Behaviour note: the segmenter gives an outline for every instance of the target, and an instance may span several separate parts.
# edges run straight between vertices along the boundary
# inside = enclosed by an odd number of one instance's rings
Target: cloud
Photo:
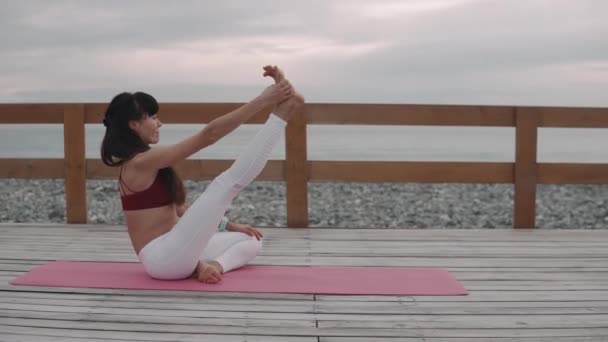
[[[9,2],[0,15],[0,38],[5,42],[0,49],[0,101],[105,101],[115,89],[154,89],[162,99],[199,102],[202,98],[244,101],[269,83],[260,78],[260,67],[267,63],[282,65],[296,85],[305,91],[309,100],[319,102],[510,103],[606,105],[608,49],[608,24],[603,13],[608,13],[608,2],[600,0],[538,0],[522,1],[476,0],[329,1],[289,2],[268,0],[248,3],[237,1],[210,2],[192,1],[169,2],[161,1],[109,1],[101,3],[70,1],[43,1]]]
[[[343,15],[353,15],[366,18],[383,19],[393,19],[398,18],[403,19],[403,16],[411,15],[415,15],[426,12],[439,11],[475,2],[475,0],[394,0],[379,2],[374,2],[362,0],[342,0],[333,3],[335,11],[343,12]]]

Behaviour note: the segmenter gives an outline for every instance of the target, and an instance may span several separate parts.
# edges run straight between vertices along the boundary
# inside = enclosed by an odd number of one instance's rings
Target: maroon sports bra
[[[124,188],[128,189],[131,193],[124,195],[121,194],[121,199],[123,210],[139,210],[160,207],[171,204],[172,203],[171,196],[159,173],[158,172],[153,183],[145,190],[137,192],[130,189],[122,179],[122,167],[121,165],[119,179],[119,185],[123,193],[125,193]]]

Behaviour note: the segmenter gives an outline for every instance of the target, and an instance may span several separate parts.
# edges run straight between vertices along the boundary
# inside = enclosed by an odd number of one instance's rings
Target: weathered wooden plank
[[[37,310],[33,315],[38,318],[51,317],[58,319],[72,319],[77,320],[83,312],[91,318],[99,318],[104,320],[110,315],[121,321],[125,320],[136,323],[155,322],[159,324],[197,324],[243,326],[266,326],[257,324],[261,321],[266,321],[268,327],[285,327],[301,320],[318,318],[320,328],[359,328],[368,327],[372,329],[385,328],[406,328],[412,325],[416,327],[431,328],[435,325],[441,326],[445,329],[456,329],[458,324],[463,324],[463,328],[478,329],[486,328],[501,329],[517,328],[518,318],[526,320],[526,326],[533,328],[575,328],[583,326],[602,328],[601,324],[605,322],[605,313],[553,314],[531,314],[525,311],[514,314],[490,314],[480,319],[478,314],[439,315],[429,312],[417,314],[409,310],[404,310],[399,314],[299,314],[283,314],[283,319],[276,319],[282,314],[252,313],[250,317],[241,317],[224,315],[228,312],[213,312],[201,311],[199,317],[195,311],[181,311],[174,317],[169,309],[166,316],[162,314],[162,310],[156,310],[158,314],[153,311],[104,308],[92,308],[89,312],[86,308],[64,307],[62,311],[52,310]],[[31,312],[15,310],[0,310],[1,314],[10,317],[30,316]],[[560,322],[566,318],[569,322],[560,327]],[[298,324],[294,327],[307,327],[311,325]],[[213,318],[213,313],[218,314],[217,318]],[[135,315],[127,319],[126,315]],[[222,320],[230,322],[222,324]]]
[[[242,334],[308,336],[315,334],[316,329],[314,322],[280,321],[273,324],[265,320],[253,320],[199,319],[192,317],[182,317],[172,322],[157,316],[133,316],[90,314],[78,314],[52,313],[52,320],[56,325],[50,325],[45,321],[51,317],[48,313],[7,311],[0,309],[0,315],[3,321],[15,319],[19,321],[27,320],[29,326],[67,328],[78,327],[84,329],[128,331],[171,332],[218,334]]]
[[[477,341],[490,342],[503,342],[530,341],[531,336],[508,337],[500,336],[488,337],[466,337],[460,338],[456,337],[425,337],[424,342],[473,342]],[[535,342],[584,342],[599,341],[597,336],[574,336],[562,337],[558,336],[538,337],[533,337]],[[369,342],[369,337],[321,337],[318,342]],[[406,342],[421,341],[419,337],[411,337],[399,338],[386,337],[382,338],[374,338],[374,342]],[[554,334],[558,334],[562,331],[558,330]]]
[[[378,229],[372,234],[367,234],[363,232],[341,230],[335,233],[328,234],[321,228],[316,228],[309,230],[299,227],[300,233],[296,236],[290,236],[290,230],[280,231],[275,228],[259,228],[265,235],[265,242],[276,243],[277,247],[308,246],[312,243],[315,246],[334,246],[343,248],[347,247],[368,246],[379,248],[410,247],[464,247],[468,248],[489,247],[503,248],[508,247],[538,247],[547,249],[552,248],[566,248],[601,247],[608,243],[608,234],[589,234],[585,231],[581,231],[579,236],[565,235],[560,238],[547,236],[543,234],[515,235],[511,237],[506,235],[497,234],[498,240],[480,236],[468,239],[455,237],[451,235],[441,236],[443,230],[431,229],[436,234],[431,236],[417,236],[415,231],[402,230],[399,235],[393,234],[394,229],[388,230]],[[48,228],[44,228],[33,230],[26,227],[20,227],[9,230],[0,230],[3,236],[0,245],[16,243],[33,244],[65,244],[69,242],[106,244],[111,245],[115,244],[128,245],[128,235],[125,227],[120,226],[120,231],[111,231],[103,229],[95,230],[88,229],[85,236],[74,237],[75,227],[65,231]],[[44,240],[33,239],[28,234],[39,234]],[[24,232],[15,232],[22,229]]]
[[[155,296],[136,294],[131,291],[119,295],[100,293],[62,293],[40,292],[3,292],[2,302],[17,303],[26,303],[38,301],[42,304],[71,305],[76,307],[80,304],[90,306],[95,305],[111,307],[148,308],[171,308],[187,310],[226,311],[237,311],[240,306],[247,307],[249,311],[264,312],[344,313],[382,314],[401,313],[419,310],[430,310],[437,313],[452,314],[475,314],[476,310],[485,310],[491,314],[506,314],[511,310],[546,312],[543,310],[588,310],[587,313],[598,313],[608,307],[608,301],[595,300],[585,301],[568,301],[568,298],[552,300],[512,301],[491,301],[479,300],[479,295],[474,293],[472,301],[469,297],[460,297],[453,300],[443,300],[433,297],[392,297],[401,299],[391,301],[375,300],[369,296],[363,296],[365,300],[355,300],[349,296],[323,297],[321,301],[301,300],[289,300],[268,296],[264,298],[246,298],[236,295],[224,293],[222,297],[216,296],[200,296],[196,294],[189,296],[171,296],[167,294]]]
[[[234,161],[232,160],[211,160],[189,159],[178,163],[175,167],[176,171],[182,179],[195,180],[211,180],[229,168]],[[109,167],[103,164],[100,160],[94,159],[86,159],[87,171],[87,179],[117,179],[118,175],[118,168]],[[284,161],[278,160],[270,160],[255,180],[258,181],[281,181],[285,179],[284,170]]]
[[[513,172],[513,163],[465,162],[419,162],[397,161],[309,161],[310,181],[334,181],[357,182],[402,182],[425,183],[512,183],[514,179]]]
[[[5,309],[28,310],[36,309],[34,305],[42,305],[46,308],[40,311],[54,311],[47,308],[48,307],[59,309],[63,312],[75,312],[73,308],[90,308],[114,310],[123,309],[127,312],[138,313],[143,310],[145,314],[158,315],[170,315],[174,314],[201,317],[224,317],[273,319],[277,318],[288,319],[313,319],[313,305],[304,301],[296,304],[278,304],[279,301],[270,299],[260,300],[234,300],[226,299],[213,301],[208,299],[195,300],[175,302],[169,301],[158,302],[154,301],[115,301],[111,299],[103,300],[75,300],[59,298],[50,299],[44,298],[29,298],[9,297],[0,301]],[[603,311],[604,307],[596,307],[596,312]],[[566,310],[578,310],[575,308],[562,308]],[[561,308],[552,308],[556,311]]]
[[[555,249],[559,251],[565,248],[575,249],[576,248],[589,248],[604,247],[606,242],[600,241],[574,241],[570,240],[558,241],[546,241],[543,239],[535,239],[531,238],[518,241],[463,241],[441,240],[370,240],[363,241],[359,240],[321,240],[315,239],[311,242],[313,247],[329,247],[337,249],[341,248],[358,247],[364,246],[381,249],[401,247],[408,248],[416,247],[421,248],[461,248],[465,249],[478,248],[528,248]],[[346,232],[342,232],[342,237],[349,238]],[[91,238],[83,241],[89,241],[93,242],[98,239]],[[600,236],[595,235],[596,239]],[[272,236],[271,232],[268,236]],[[112,241],[116,241],[115,237]]]
[[[205,324],[218,324],[223,319],[245,322],[249,325],[260,320],[265,320],[270,326],[281,325],[287,321],[296,321],[305,326],[311,326],[316,315],[311,312],[285,311],[261,311],[257,308],[228,307],[228,310],[215,310],[208,308],[206,303],[199,303],[197,307],[182,306],[173,308],[166,303],[164,307],[153,307],[149,305],[139,305],[130,301],[129,307],[117,305],[105,306],[100,303],[84,303],[88,305],[70,305],[66,303],[55,304],[43,303],[36,304],[26,303],[3,303],[2,310],[21,312],[34,311],[44,313],[52,313],[53,317],[57,313],[70,313],[110,315],[134,315],[144,317],[158,317],[168,321],[177,320],[184,316],[199,319],[210,319]],[[245,320],[255,320],[250,322]],[[307,324],[302,322],[309,321]]]
[[[608,128],[608,109],[604,108],[596,108],[584,107],[580,108],[572,107],[537,107],[536,110],[538,110],[540,114],[540,127],[553,127],[557,128],[561,127],[574,128]]]
[[[536,302],[532,303],[522,302],[491,303],[481,302],[456,302],[452,303],[424,302],[403,303],[399,302],[328,302],[305,305],[275,305],[273,300],[262,300],[249,304],[242,304],[227,300],[220,304],[210,303],[206,300],[195,302],[160,302],[144,301],[84,300],[10,297],[1,301],[5,310],[27,311],[114,314],[125,314],[176,317],[236,318],[271,319],[336,320],[363,319],[368,321],[389,319],[395,315],[562,315],[608,314],[608,302],[590,303],[586,305],[574,302]]]
[[[511,247],[498,244],[488,246],[482,243],[462,245],[451,242],[433,244],[381,241],[383,242],[372,241],[368,242],[362,241],[335,241],[331,243],[315,241],[302,241],[297,244],[281,245],[280,239],[276,239],[272,242],[269,236],[264,242],[268,242],[264,250],[286,253],[297,251],[315,254],[322,254],[330,256],[358,255],[365,256],[373,254],[372,257],[385,256],[406,256],[410,255],[421,256],[443,256],[452,255],[460,257],[470,257],[474,256],[485,257],[496,257],[502,255],[512,255],[522,257],[534,255],[549,257],[562,257],[589,254],[585,257],[603,257],[608,252],[604,246],[595,244],[587,247],[583,245],[573,246],[558,244],[551,244],[544,246],[537,246],[533,243],[511,243]],[[53,250],[59,247],[69,248],[69,252],[88,251],[130,252],[132,248],[127,237],[123,235],[120,239],[95,241],[95,239],[64,241],[58,238],[50,241],[28,240],[7,239],[7,243],[0,243],[0,247],[10,250],[20,251]]]
[[[230,334],[226,335],[208,334],[168,333],[158,332],[152,333],[137,331],[115,331],[87,329],[88,330],[68,329],[38,328],[23,326],[18,326],[0,325],[0,331],[3,331],[2,335],[3,341],[29,341],[30,339],[34,341],[78,341],[81,339],[85,341],[97,340],[104,341],[171,341],[194,342],[291,342],[317,342],[317,337],[312,337],[248,335],[234,335]]]
[[[87,329],[86,330],[70,329],[35,328],[24,326],[4,326],[0,325],[0,330],[9,333],[16,338],[32,338],[36,341],[51,339],[51,341],[62,341],[66,339],[69,341],[78,341],[81,337],[85,341],[97,340],[110,341],[188,341],[197,342],[201,341],[236,342],[263,342],[267,341],[306,342],[317,342],[317,337],[311,337],[248,335],[216,335],[212,334],[164,333],[163,332],[151,333],[136,331],[132,332],[128,331],[115,331]],[[26,341],[28,340],[18,339],[15,341]],[[3,334],[2,337],[7,336],[7,334]]]
[[[27,321],[29,326],[36,327],[61,329],[106,330],[120,332],[131,331],[170,333],[197,334],[229,334],[234,335],[245,334],[249,335],[302,336],[374,337],[478,337],[530,337],[528,338],[559,336],[565,337],[572,336],[605,336],[608,332],[608,328],[598,328],[590,329],[586,327],[550,329],[546,328],[525,328],[522,324],[519,328],[499,329],[450,329],[426,328],[420,327],[388,329],[384,328],[371,329],[367,328],[352,328],[348,329],[336,328],[287,328],[277,327],[270,330],[264,327],[238,327],[216,326],[204,326],[180,324],[156,324],[113,322],[69,321],[57,319],[32,319]],[[6,318],[3,323],[7,325],[18,325],[22,320],[11,318]]]
[[[4,303],[25,304],[41,304],[75,306],[86,306],[169,309],[217,311],[284,312],[303,313],[401,313],[411,310],[425,310],[449,312],[453,314],[472,313],[467,310],[483,310],[506,314],[501,310],[520,310],[524,311],[537,310],[587,310],[586,314],[605,310],[608,306],[608,301],[565,301],[556,300],[534,301],[515,301],[493,302],[471,300],[467,297],[463,297],[458,301],[427,301],[426,297],[420,296],[415,300],[411,297],[400,297],[402,301],[376,301],[369,299],[365,301],[347,301],[341,296],[336,300],[313,301],[304,299],[300,300],[275,299],[270,296],[266,298],[246,298],[237,296],[231,297],[227,293],[222,297],[183,296],[179,297],[165,296],[140,296],[136,294],[123,293],[119,297],[111,294],[103,294],[35,292],[4,292],[0,302]]]
[[[365,254],[374,253],[374,255],[393,254],[424,254],[429,255],[433,252],[441,256],[442,254],[473,255],[478,255],[483,256],[487,255],[514,254],[528,254],[532,255],[543,254],[558,256],[585,253],[594,254],[600,257],[607,252],[605,246],[565,246],[558,244],[554,244],[550,246],[535,246],[531,244],[516,245],[508,246],[479,244],[475,246],[463,246],[459,244],[452,244],[448,243],[434,246],[402,243],[370,243],[364,242],[344,244],[336,241],[333,247],[329,244],[313,241],[311,245],[311,253],[344,254],[342,253],[355,254]]]
[[[583,291],[507,291],[480,290],[470,292],[468,296],[423,296],[417,297],[385,296],[342,296],[316,295],[316,301],[340,301],[363,302],[367,301],[388,302],[409,302],[428,301],[451,302],[485,301],[490,302],[521,301],[543,302],[550,301],[572,301],[587,302],[604,301],[608,300],[608,291],[602,290],[594,291],[587,290]]]
[[[0,178],[12,178],[35,179],[51,179],[64,178],[65,174],[64,163],[62,159],[37,159],[15,158],[0,158]]]
[[[191,300],[199,298],[203,298],[206,300],[210,298],[238,298],[261,299],[266,298],[274,300],[284,299],[303,300],[313,300],[314,295],[301,294],[265,293],[249,293],[227,292],[206,292],[184,291],[162,290],[146,290],[142,291],[118,289],[96,288],[80,288],[58,287],[30,286],[14,286],[7,283],[15,277],[0,277],[0,291],[10,292],[33,293],[44,292],[62,295],[72,293],[76,293],[96,295],[112,295],[121,296],[127,293],[137,293],[138,296],[148,296],[156,299],[159,298],[188,298]]]
[[[63,112],[64,104],[52,104],[48,103],[28,104],[22,103],[8,104],[2,103],[0,106],[0,124],[16,124],[61,123],[63,122]]]
[[[208,123],[217,118],[237,109],[245,103],[165,103],[159,103],[159,111],[158,115],[163,123],[177,123],[181,124],[188,123],[197,124]],[[85,103],[86,123],[101,123],[107,107],[107,103]],[[265,122],[273,107],[269,106],[258,113],[245,123],[249,124],[260,124]]]
[[[608,241],[608,230],[578,230],[520,229],[516,230],[508,229],[491,229],[492,233],[476,229],[353,229],[327,229],[311,229],[315,233],[310,237],[315,240],[340,240],[344,241],[361,240],[396,241],[402,240],[413,241],[443,241],[476,242],[484,241],[489,242],[499,240],[503,242],[536,241],[554,242],[559,241],[577,241],[592,242],[592,240],[601,241]]]
[[[313,241],[407,241],[411,243],[447,241],[465,244],[500,241],[505,243],[534,242],[548,242],[559,243],[563,242],[598,243],[608,243],[608,230],[563,230],[537,229],[533,230],[523,229],[519,230],[505,229],[494,229],[490,232],[477,229],[381,229],[330,229],[326,228],[296,229],[285,229],[270,227],[261,227],[268,239],[286,237],[285,241],[303,239],[309,239]],[[59,226],[51,224],[46,226],[34,226],[15,224],[4,229],[0,223],[0,232],[5,236],[16,236],[26,237],[32,235],[53,239],[73,238],[76,231],[86,232],[82,238],[123,238],[127,237],[126,228],[122,226],[90,225],[77,225]],[[24,233],[15,233],[16,228]]]
[[[514,107],[484,106],[434,105],[379,104],[307,104],[308,124],[340,124],[363,125],[431,125],[436,126],[440,125],[453,126],[515,126]]]
[[[101,322],[112,322],[170,324],[181,324],[201,326],[259,327],[274,328],[314,328],[316,324],[314,320],[290,319],[275,319],[271,320],[251,318],[230,318],[198,317],[194,315],[190,317],[181,316],[151,315],[142,312],[137,315],[125,314],[110,310],[106,313],[97,313],[95,307],[88,311],[84,307],[81,312],[44,311],[44,308],[39,308],[34,311],[30,310],[20,310],[0,309],[0,317],[31,319],[44,319],[48,318],[77,321],[86,319],[89,320],[97,320]],[[78,308],[68,307],[63,308],[77,311]]]
[[[191,304],[197,306],[200,310],[200,305],[242,305],[247,306],[251,309],[255,308],[259,305],[264,305],[270,307],[278,307],[273,311],[280,311],[282,307],[287,308],[311,308],[314,304],[314,299],[312,295],[259,294],[255,293],[183,292],[175,291],[122,291],[117,297],[116,293],[93,293],[76,292],[56,293],[43,291],[45,292],[4,292],[2,296],[8,300],[13,299],[18,300],[30,298],[44,300],[51,299],[82,301],[123,302],[150,303],[161,305],[161,306],[173,304],[177,305],[186,304]]]
[[[537,315],[558,314],[574,315],[579,314],[604,314],[606,302],[591,303],[579,302],[556,302],[552,301],[542,302],[484,302],[442,302],[422,301],[400,302],[377,302],[361,301],[355,302],[332,301],[315,303],[315,313],[356,314],[368,315],[373,314],[382,315],[395,314],[460,315],[464,314],[471,315],[508,315],[531,314]],[[352,319],[359,316],[351,316]]]
[[[19,334],[21,335],[1,333],[0,337],[2,342],[36,342],[44,340],[45,341],[57,342],[64,341],[74,342],[95,341],[100,341],[99,339],[95,339],[91,338],[87,339],[79,338],[66,337],[62,338],[57,336],[49,336],[27,335]],[[126,342],[133,342],[128,340],[121,339],[119,340],[113,340],[111,341]]]
[[[572,163],[538,163],[538,184],[608,184],[608,164],[594,164],[588,163],[584,164]]]
[[[446,317],[435,317],[431,315],[412,315],[390,316],[396,320],[360,320],[352,316],[350,320],[330,321],[318,320],[318,328],[334,328],[371,329],[383,329],[432,328],[438,326],[447,329],[515,329],[524,326],[528,328],[543,328],[550,329],[587,327],[588,328],[606,328],[606,315],[600,315],[527,315],[504,315],[474,316],[458,315]]]
[[[429,256],[430,251],[434,252],[436,256],[475,257],[502,257],[506,256],[521,257],[541,256],[546,258],[555,257],[584,257],[588,258],[603,257],[606,251],[600,246],[591,246],[587,249],[578,246],[550,247],[541,247],[536,250],[533,244],[526,244],[510,249],[506,247],[484,247],[472,245],[466,246],[442,245],[420,245],[404,243],[400,246],[367,245],[363,244],[351,247],[345,247],[341,244],[334,248],[325,244],[319,245],[313,242],[309,245],[303,243],[282,245],[278,240],[263,239],[264,248],[261,252],[262,255],[272,255],[279,254],[331,256],[342,257],[350,255],[361,256],[366,256],[373,253],[373,257],[414,256]],[[132,248],[125,237],[118,241],[103,241],[99,243],[86,241],[67,243],[63,243],[58,239],[47,244],[39,241],[14,241],[4,244],[0,243],[0,247],[9,250],[18,251],[54,250],[58,248],[68,248],[70,252],[91,251],[105,251],[115,253],[129,253]]]
[[[431,257],[404,257],[376,258],[369,256],[358,256],[336,257],[316,256],[312,255],[305,258],[290,257],[286,257],[286,261],[308,263],[315,265],[354,266],[400,266],[423,267],[441,267],[445,268],[458,267],[476,267],[492,269],[498,267],[516,267],[521,264],[522,269],[528,267],[550,267],[558,264],[569,267],[604,267],[607,261],[602,258],[582,258],[578,259],[564,258],[492,258],[491,260],[487,258],[443,258],[439,256]],[[258,260],[272,260],[272,256]]]
[[[533,241],[552,242],[565,241],[593,243],[593,240],[608,241],[608,230],[593,230],[573,229],[569,230],[557,229],[518,230],[498,229],[492,229],[493,234],[473,229],[446,229],[434,228],[418,229],[378,228],[371,229],[367,228],[350,229],[346,228],[331,229],[327,228],[311,228],[307,229],[299,228],[299,236],[321,241],[337,240],[346,241],[366,240],[385,241],[403,241],[416,242],[451,241],[456,240],[467,243],[484,241],[489,242],[497,242],[496,237],[500,238],[499,242],[522,241]],[[37,227],[33,227],[25,225],[14,224],[11,228],[0,228],[0,230],[8,236],[15,235],[15,228],[27,230],[29,234],[42,234],[49,237],[65,235],[69,236],[77,228],[88,232],[92,237],[94,233],[98,238],[108,238],[125,236],[126,230],[125,225],[108,226],[93,224],[88,227],[80,225],[70,225],[63,227],[56,227],[52,225]],[[272,236],[296,237],[291,229],[272,227],[259,227],[270,232]],[[309,237],[311,233],[315,235]]]

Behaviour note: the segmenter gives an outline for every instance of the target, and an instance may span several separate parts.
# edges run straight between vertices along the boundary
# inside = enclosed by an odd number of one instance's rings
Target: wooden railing
[[[542,127],[593,128],[608,128],[608,108],[576,108],[485,106],[399,105],[373,104],[306,104],[304,114],[289,122],[286,131],[286,159],[269,162],[257,180],[286,181],[287,225],[291,227],[308,227],[308,196],[307,185],[309,181],[449,183],[514,183],[514,228],[535,228],[536,184],[608,184],[608,164],[537,163],[537,128]],[[515,162],[426,162],[404,161],[307,161],[307,124],[471,126],[497,126],[516,127]],[[117,170],[103,165],[100,159],[85,159],[85,123],[100,123],[106,104],[83,103],[77,104],[0,104],[0,124],[63,123],[64,129],[65,159],[0,159],[0,178],[65,178],[67,223],[87,223],[86,180],[113,178],[117,177]],[[237,103],[163,103],[160,112],[164,123],[206,123],[242,105]],[[225,160],[189,160],[179,163],[177,169],[183,179],[198,180],[209,180],[228,168],[232,161]],[[248,123],[263,123],[269,113],[269,107],[252,118]]]

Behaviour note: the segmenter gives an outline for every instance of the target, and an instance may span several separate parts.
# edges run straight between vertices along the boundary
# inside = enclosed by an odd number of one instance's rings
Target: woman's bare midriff
[[[172,204],[163,207],[146,209],[133,211],[124,211],[125,219],[132,245],[136,253],[139,254],[140,250],[151,241],[171,230],[179,220],[174,205]]]

